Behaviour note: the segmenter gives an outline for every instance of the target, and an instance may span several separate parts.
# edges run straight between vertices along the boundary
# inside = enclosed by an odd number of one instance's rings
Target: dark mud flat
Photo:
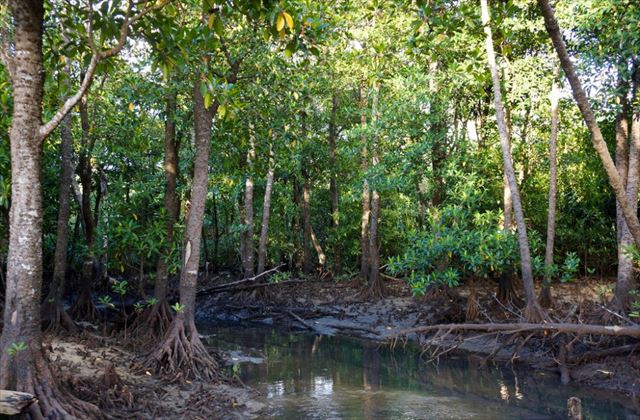
[[[206,322],[217,321],[249,322],[278,327],[286,326],[318,335],[333,335],[384,342],[397,331],[424,325],[464,322],[465,304],[469,291],[462,286],[455,296],[436,299],[418,300],[413,298],[403,282],[387,281],[387,295],[382,299],[372,300],[362,296],[362,289],[352,282],[306,281],[302,283],[271,286],[256,296],[233,293],[202,297],[199,307],[198,317]],[[456,348],[439,359],[449,361],[454,356],[465,360],[472,359],[470,367],[484,365],[487,357],[497,364],[525,369],[536,378],[544,378],[550,388],[589,390],[596,397],[601,396],[606,401],[617,401],[630,413],[628,418],[634,418],[640,410],[640,357],[638,352],[602,357],[570,364],[572,388],[560,385],[557,361],[557,343],[542,338],[529,340],[525,346],[516,350],[517,345],[508,342],[508,336],[497,339],[495,335],[469,333],[452,336],[449,341],[439,343]],[[603,282],[594,280],[578,285],[559,285],[554,289],[556,305],[551,314],[559,319],[578,312],[581,322],[602,323],[597,291]],[[518,322],[498,316],[504,311],[492,295],[492,285],[487,285],[479,295],[481,313],[495,322]],[[558,403],[557,407],[566,405],[566,398],[562,404]],[[597,351],[608,347],[593,347]]]
[[[633,400],[616,394],[574,386],[561,386],[556,375],[539,371],[526,373],[523,369],[492,365],[478,367],[473,357],[452,356],[442,359],[436,364],[425,363],[416,344],[391,346],[352,337],[319,335],[296,330],[244,323],[210,323],[199,326],[209,344],[227,352],[232,371],[246,384],[258,390],[263,396],[258,399],[266,405],[258,415],[289,419],[343,419],[366,418],[420,419],[425,418],[452,419],[532,419],[565,418],[567,398],[574,396],[582,399],[585,418],[602,419],[635,419],[640,413]]]

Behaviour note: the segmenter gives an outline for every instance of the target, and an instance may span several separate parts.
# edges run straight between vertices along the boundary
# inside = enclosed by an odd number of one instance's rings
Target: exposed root
[[[551,292],[551,288],[549,284],[544,283],[540,291],[539,298],[540,305],[544,308],[549,308],[553,305],[553,301]]]
[[[184,313],[180,313],[174,319],[163,340],[155,351],[150,354],[143,363],[143,367],[157,374],[166,376],[172,381],[191,380],[195,379],[209,381],[224,379],[219,370],[218,362],[210,355],[200,339],[192,316],[187,318]]]
[[[43,354],[40,340],[33,340],[27,349],[17,353],[14,357],[4,352],[0,357],[0,370],[3,374],[0,378],[0,389],[11,389],[36,395],[38,402],[30,406],[26,417],[33,419],[41,419],[45,418],[58,419],[78,418],[87,419],[98,419],[104,417],[98,408],[93,404],[82,401],[60,388],[51,371],[48,363]]]
[[[519,299],[516,290],[513,277],[513,273],[511,269],[505,269],[500,276],[499,281],[497,296],[498,300],[503,304],[507,304],[514,301]]]
[[[41,313],[41,317],[43,328],[48,331],[53,332],[58,332],[62,330],[65,330],[71,333],[76,333],[78,329],[75,323],[60,302],[54,301],[48,299],[42,304]]]
[[[79,378],[73,375],[65,375],[65,385],[86,400],[91,401],[103,408],[134,408],[134,396],[127,384],[126,385],[117,373],[113,364],[110,363],[105,366],[103,373],[96,379]]]
[[[548,316],[546,312],[539,304],[535,303],[528,303],[523,312],[524,317],[528,323],[539,323],[548,320]]]
[[[145,344],[154,343],[163,338],[167,332],[173,319],[173,315],[167,300],[163,299],[151,307],[146,309],[136,318],[131,326],[130,333],[131,337]]]
[[[74,304],[70,311],[70,315],[73,319],[80,320],[84,320],[90,322],[94,322],[97,318],[97,310],[93,302],[91,295],[91,291],[85,288],[81,291],[80,295],[77,300]]]
[[[466,321],[469,322],[477,320],[478,316],[479,316],[480,310],[477,294],[477,289],[476,291],[475,285],[471,290],[467,302],[467,307],[465,317]]]

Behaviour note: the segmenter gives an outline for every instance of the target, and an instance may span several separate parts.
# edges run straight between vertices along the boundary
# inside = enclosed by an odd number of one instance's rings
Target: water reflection
[[[391,348],[373,343],[338,337],[320,336],[280,331],[263,327],[240,327],[236,326],[203,326],[198,328],[204,333],[213,334],[209,339],[210,344],[228,350],[239,350],[250,356],[264,357],[262,364],[244,363],[240,365],[240,378],[246,383],[261,390],[268,406],[265,416],[289,419],[380,419],[384,418],[401,419],[495,419],[522,418],[526,419],[563,418],[567,399],[572,395],[582,398],[586,418],[625,419],[637,414],[630,402],[623,400],[617,401],[610,395],[596,393],[570,387],[562,387],[554,375],[527,375],[515,370],[495,367],[481,367],[466,360],[450,359],[436,366],[422,362],[416,348]]]

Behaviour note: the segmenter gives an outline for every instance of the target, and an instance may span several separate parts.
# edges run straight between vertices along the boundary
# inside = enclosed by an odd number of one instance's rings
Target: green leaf
[[[223,120],[227,112],[226,106],[223,104],[219,106],[218,111],[217,109],[218,117]]]

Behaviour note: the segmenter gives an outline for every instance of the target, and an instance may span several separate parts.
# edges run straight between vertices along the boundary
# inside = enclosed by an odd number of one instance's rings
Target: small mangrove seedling
[[[125,280],[120,281],[116,281],[112,286],[112,291],[120,295],[121,300],[122,314],[124,318],[124,341],[127,342],[127,322],[128,318],[125,307],[124,296],[126,295],[128,282]]]
[[[142,302],[136,302],[134,305],[134,312],[138,314],[142,312],[145,307],[145,304]]]
[[[9,356],[14,357],[19,353],[27,349],[27,344],[23,341],[19,341],[21,342],[15,342],[11,343],[6,351]]]
[[[158,303],[160,301],[156,298],[154,297],[146,300],[146,304],[148,308],[152,307]]]
[[[181,313],[184,311],[185,307],[185,305],[182,305],[178,302],[176,302],[175,304],[170,307],[177,313]]]
[[[111,296],[107,295],[103,295],[98,298],[98,302],[103,305],[108,309],[109,308],[114,309],[115,307],[113,303],[112,304],[112,300]],[[106,335],[106,333],[107,311],[105,310],[103,314],[103,335]]]

